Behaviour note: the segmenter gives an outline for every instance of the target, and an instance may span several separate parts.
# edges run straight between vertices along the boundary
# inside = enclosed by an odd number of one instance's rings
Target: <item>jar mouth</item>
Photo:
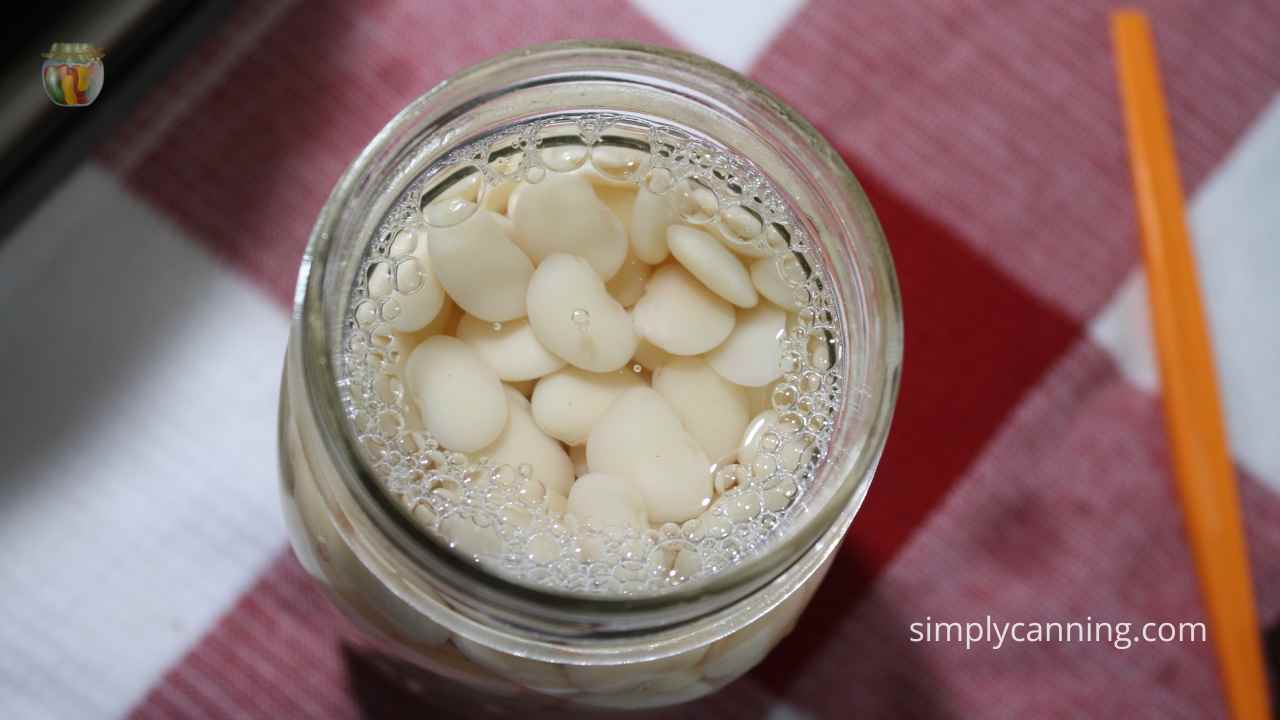
[[[365,564],[386,567],[389,556],[405,557],[414,571],[401,578],[408,586],[427,587],[467,605],[481,604],[512,629],[559,636],[623,634],[672,626],[717,612],[772,581],[811,549],[844,512],[855,513],[865,495],[885,441],[896,397],[902,352],[900,296],[889,251],[869,202],[844,163],[808,123],[768,91],[728,69],[695,55],[637,44],[606,42],[571,42],[532,47],[503,55],[459,73],[410,104],[386,125],[348,168],[321,210],[304,255],[294,301],[307,396],[342,482],[329,498],[347,516],[365,515],[379,533],[360,533],[352,523],[338,523],[343,536]],[[839,410],[842,425],[851,427],[851,412],[862,413],[855,438],[836,433],[830,453],[816,473],[832,490],[824,502],[763,551],[709,577],[653,596],[584,596],[515,582],[467,561],[432,538],[395,505],[364,458],[340,403],[334,349],[341,341],[342,323],[334,321],[333,304],[344,302],[349,282],[327,293],[325,280],[339,272],[335,259],[353,247],[359,252],[386,209],[388,172],[414,166],[426,154],[466,141],[453,135],[449,123],[513,90],[605,81],[635,83],[705,107],[705,111],[739,125],[755,124],[766,134],[769,148],[803,171],[821,177],[820,203],[832,222],[826,228],[859,263],[850,275],[878,351],[869,361],[868,392],[855,403],[845,396]]]
[[[53,43],[48,52],[42,53],[42,58],[67,61],[89,61],[99,59],[105,56],[105,51],[89,43]]]

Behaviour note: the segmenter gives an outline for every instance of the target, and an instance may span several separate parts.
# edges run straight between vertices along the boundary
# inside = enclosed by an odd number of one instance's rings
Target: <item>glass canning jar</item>
[[[105,77],[103,61],[104,51],[86,43],[54,43],[44,57],[41,72],[47,96],[57,105],[65,107],[84,107],[92,104],[101,92]]]
[[[808,123],[771,93],[729,70],[694,55],[631,44],[575,41],[520,50],[463,71],[416,100],[387,124],[343,174],[317,218],[301,266],[281,394],[280,433],[283,501],[297,558],[358,629],[355,638],[399,659],[490,694],[517,697],[521,703],[568,703],[625,708],[667,705],[709,694],[753,667],[790,630],[823,577],[867,490],[883,447],[896,398],[902,353],[901,305],[891,257],[868,199],[839,157]],[[844,350],[834,360],[846,386],[833,418],[829,448],[791,518],[768,548],[710,577],[652,596],[609,597],[564,593],[517,583],[466,561],[420,529],[389,499],[366,461],[346,418],[338,389],[344,378],[340,344],[363,252],[389,208],[422,169],[458,147],[529,119],[579,111],[656,119],[750,161],[778,189],[824,266]]]

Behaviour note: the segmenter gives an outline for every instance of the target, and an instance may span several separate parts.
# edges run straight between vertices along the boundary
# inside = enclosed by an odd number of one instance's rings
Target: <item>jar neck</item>
[[[714,618],[772,586],[782,588],[807,576],[804,560],[828,554],[861,503],[882,448],[896,392],[901,352],[901,323],[896,283],[882,235],[864,195],[840,160],[815,131],[771,94],[724,68],[693,56],[630,44],[570,43],[523,50],[465,71],[416,100],[381,131],[344,174],[321,211],[304,256],[294,307],[298,345],[290,351],[295,376],[303,379],[311,418],[338,471],[321,493],[336,515],[350,519],[338,528],[364,563],[406,599],[439,594],[459,611],[454,621],[549,641],[620,638],[685,631],[715,623]],[[716,141],[758,165],[765,176],[786,192],[831,266],[833,289],[845,310],[849,343],[860,355],[847,359],[846,377],[863,387],[856,402],[845,398],[827,457],[818,471],[820,493],[809,499],[810,511],[764,552],[709,578],[656,596],[607,598],[557,593],[520,584],[490,573],[437,543],[398,508],[365,462],[349,428],[339,396],[338,349],[363,249],[410,178],[457,146],[506,125],[542,114],[580,109],[657,116]],[[840,262],[853,248],[862,264]]]

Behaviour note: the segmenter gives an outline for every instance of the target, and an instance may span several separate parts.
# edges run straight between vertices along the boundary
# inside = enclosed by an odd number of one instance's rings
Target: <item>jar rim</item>
[[[96,60],[105,56],[105,50],[97,47],[90,43],[63,43],[59,42],[52,44],[49,51],[41,54],[46,59],[78,61]]]
[[[294,322],[300,336],[299,358],[308,401],[316,415],[326,449],[335,459],[343,483],[358,507],[391,542],[379,544],[347,527],[344,535],[363,562],[377,561],[391,551],[408,557],[414,567],[436,582],[484,584],[479,601],[495,604],[510,626],[537,629],[544,619],[565,630],[598,633],[612,626],[611,619],[633,615],[663,615],[671,626],[721,611],[783,573],[817,542],[847,509],[855,513],[863,500],[883,448],[896,399],[901,361],[901,300],[889,250],[867,197],[840,157],[806,120],[766,89],[731,70],[696,55],[637,43],[605,41],[573,41],[533,46],[499,56],[459,72],[409,104],[372,139],[342,175],[319,214],[304,253],[295,296]],[[864,238],[867,269],[875,275],[877,296],[862,298],[877,308],[883,353],[878,391],[861,449],[851,458],[842,458],[841,470],[848,471],[834,497],[803,523],[809,531],[788,547],[774,541],[762,552],[708,578],[652,596],[574,596],[509,580],[467,561],[435,540],[397,509],[365,461],[343,412],[330,351],[336,345],[325,316],[325,293],[321,284],[337,221],[351,198],[399,140],[399,132],[450,112],[483,93],[487,79],[521,67],[535,74],[566,54],[580,62],[619,54],[635,62],[636,73],[669,71],[681,74],[674,82],[692,78],[758,104],[768,122],[804,141],[805,160],[816,163],[838,185],[831,189],[854,210],[850,218]],[[602,63],[600,68],[582,67],[580,73],[606,72]],[[683,607],[678,620],[664,611]],[[847,397],[841,405],[842,418],[849,410]]]

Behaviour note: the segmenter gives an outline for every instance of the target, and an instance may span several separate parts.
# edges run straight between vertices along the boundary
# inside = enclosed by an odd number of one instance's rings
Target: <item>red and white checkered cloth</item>
[[[870,194],[893,250],[903,289],[907,337],[901,398],[881,470],[838,560],[799,627],[760,668],[714,697],[658,715],[674,717],[1217,717],[1225,714],[1208,643],[1146,643],[1122,652],[1105,643],[1007,645],[1000,650],[908,642],[908,623],[930,619],[1193,621],[1203,618],[1171,483],[1146,332],[1131,198],[1104,3],[844,2],[408,2],[319,2],[243,8],[157,89],[121,132],[0,249],[0,391],[7,413],[0,454],[0,717],[328,718],[496,715],[487,705],[446,707],[392,686],[339,644],[325,600],[288,552],[277,500],[274,436],[276,390],[298,260],[315,215],[341,171],[394,112],[456,70],[512,47],[565,38],[622,37],[703,52],[755,77],[807,115],[843,154]],[[1280,296],[1280,4],[1150,2],[1224,388],[1263,626],[1280,623]]]

